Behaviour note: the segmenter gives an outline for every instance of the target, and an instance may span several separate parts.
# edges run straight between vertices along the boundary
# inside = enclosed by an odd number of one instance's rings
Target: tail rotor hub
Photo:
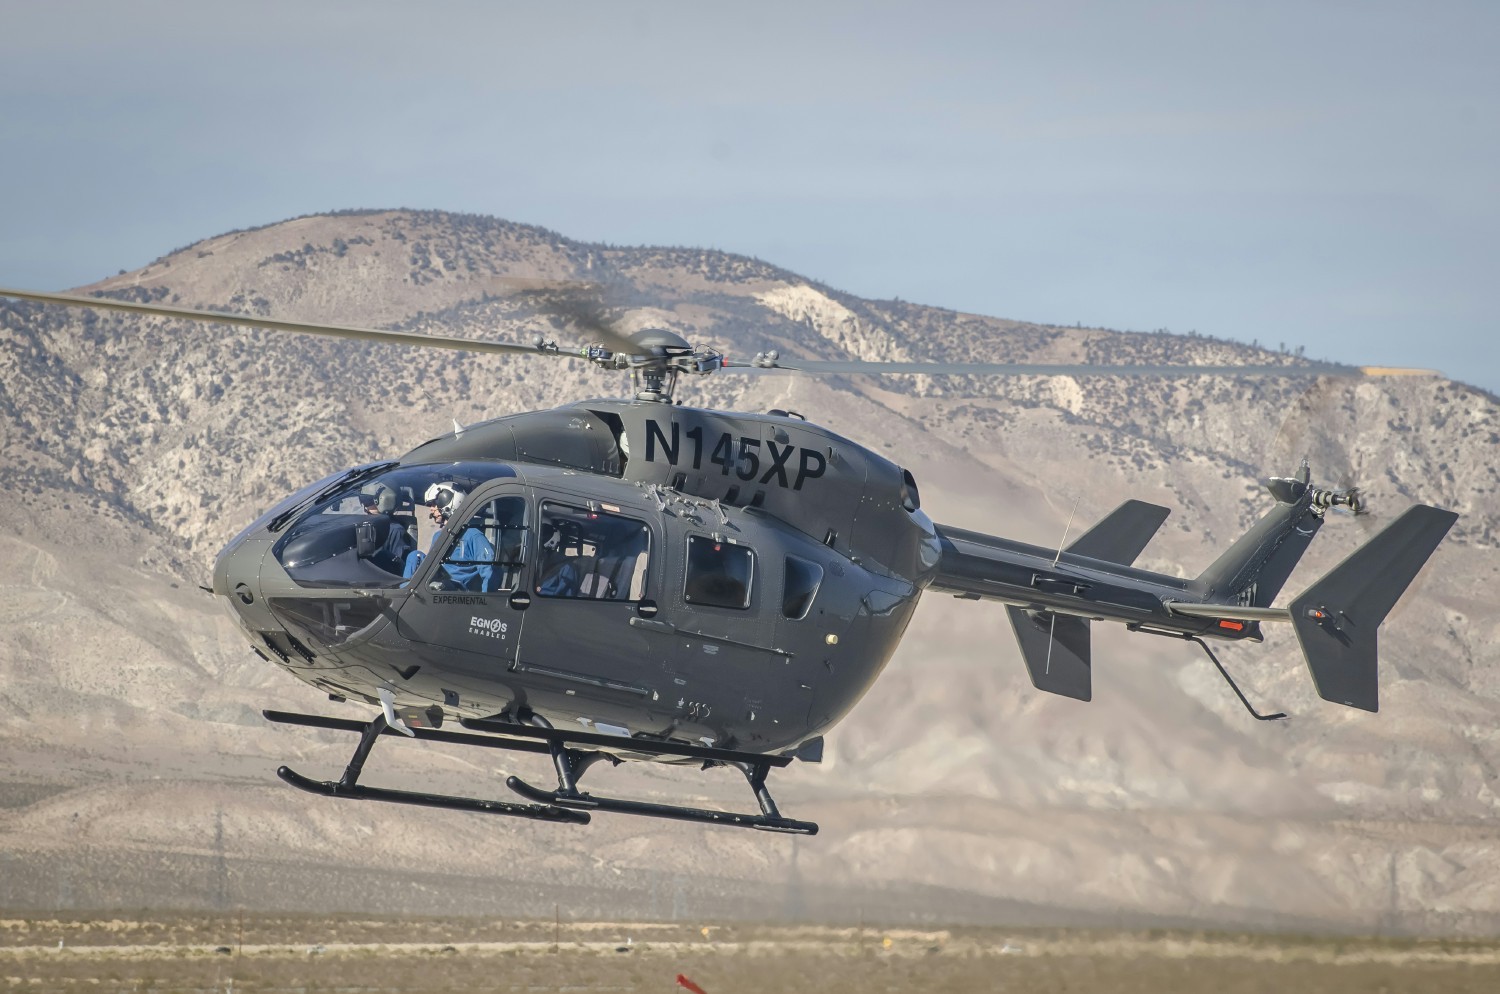
[[[1332,508],[1344,508],[1356,516],[1363,514],[1367,509],[1360,490],[1356,488],[1340,490],[1317,488],[1311,488],[1311,503],[1313,508],[1321,514]]]

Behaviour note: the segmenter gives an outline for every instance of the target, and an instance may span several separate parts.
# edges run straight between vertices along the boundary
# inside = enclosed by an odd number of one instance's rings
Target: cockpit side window
[[[650,529],[643,521],[618,514],[546,500],[540,507],[538,562],[533,585],[538,596],[594,600],[639,601],[645,596],[650,558]]]
[[[414,566],[427,550],[425,536],[419,549],[419,521],[427,521],[426,494],[434,485],[467,495],[493,478],[516,476],[508,463],[473,461],[430,465],[399,466],[344,486],[301,512],[274,546],[274,553],[292,580],[301,586],[316,588],[360,587],[395,588],[406,584]]]
[[[688,536],[687,563],[684,596],[685,602],[697,606],[748,609],[750,605],[754,572],[754,552],[747,547],[700,536]]]
[[[448,548],[439,573],[429,582],[448,587],[484,592],[507,592],[516,589],[524,559],[527,508],[525,498],[518,496],[501,496],[485,501],[466,520]]]

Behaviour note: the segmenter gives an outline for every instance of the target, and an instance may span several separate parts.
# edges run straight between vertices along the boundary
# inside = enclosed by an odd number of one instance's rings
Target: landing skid
[[[771,768],[788,765],[790,757],[772,756],[701,746],[553,729],[537,716],[526,725],[495,721],[463,721],[464,726],[488,734],[467,734],[423,728],[409,729],[413,737],[424,740],[551,755],[558,776],[557,790],[544,790],[510,775],[505,786],[533,803],[526,804],[369,787],[357,783],[367,757],[381,735],[407,736],[389,725],[382,714],[367,722],[269,710],[262,713],[270,721],[360,733],[361,739],[340,781],[314,781],[282,765],[277,776],[294,787],[326,796],[382,801],[587,825],[593,810],[792,834],[815,835],[817,824],[782,817],[764,782]],[[749,814],[600,796],[578,791],[577,781],[590,766],[602,761],[621,762],[603,748],[579,749],[577,745],[608,747],[627,753],[696,759],[708,766],[731,766],[742,772],[756,797],[760,813]]]
[[[383,712],[367,723],[268,710],[262,713],[270,721],[361,732],[361,739],[342,778],[337,781],[317,781],[304,776],[284,765],[277,769],[278,778],[295,787],[322,796],[381,801],[565,823],[588,824],[591,820],[588,813],[549,805],[534,805],[364,786],[358,783],[365,762],[376,740],[383,734],[401,734],[389,726]],[[412,729],[416,736],[424,739],[474,745],[498,746],[497,742],[482,737],[448,733],[427,729]]]

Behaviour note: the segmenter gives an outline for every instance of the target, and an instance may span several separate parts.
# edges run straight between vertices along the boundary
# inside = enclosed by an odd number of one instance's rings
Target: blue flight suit
[[[538,585],[538,593],[546,596],[578,598],[581,579],[576,564],[570,560],[564,560],[561,566]]]
[[[446,560],[442,570],[450,579],[464,589],[484,592],[489,588],[493,572],[494,548],[478,529],[466,528],[461,538],[449,555],[449,560],[465,561],[457,564]],[[426,556],[420,550],[414,550],[405,558],[403,577],[411,577]],[[434,535],[430,549],[436,549],[443,539],[443,530]]]

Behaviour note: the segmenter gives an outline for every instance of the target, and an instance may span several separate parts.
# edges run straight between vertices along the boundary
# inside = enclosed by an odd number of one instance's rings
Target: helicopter
[[[366,720],[266,710],[268,721],[356,733],[360,739],[340,779],[319,781],[282,765],[279,778],[310,793],[584,825],[600,811],[812,836],[818,825],[782,815],[766,784],[771,770],[822,759],[824,736],[861,700],[893,655],[924,591],[1003,604],[1035,688],[1080,701],[1092,700],[1091,623],[1098,621],[1198,645],[1255,720],[1284,719],[1255,710],[1208,643],[1262,641],[1262,623],[1290,623],[1321,698],[1370,713],[1378,710],[1377,629],[1459,517],[1450,510],[1416,504],[1281,608],[1272,605],[1330,511],[1365,513],[1359,490],[1314,485],[1306,460],[1292,475],[1262,481],[1273,503],[1248,531],[1191,580],[1132,566],[1170,510],[1132,499],[1056,550],[935,523],[922,508],[918,481],[902,466],[787,409],[742,414],[682,406],[672,396],[680,376],[768,370],[823,374],[1360,376],[1424,371],[1334,365],[1218,366],[965,364],[795,360],[768,351],[740,361],[659,328],[628,332],[573,287],[550,304],[589,345],[571,349],[539,335],[530,345],[298,322],[92,296],[0,289],[0,295],[50,304],[468,352],[571,358],[633,375],[633,397],[590,400],[458,426],[396,458],[356,466],[296,490],[242,530],[216,556],[210,593],[224,601],[255,654],[339,701],[374,709]],[[543,788],[510,774],[504,783],[520,800],[497,800],[369,786],[360,777],[376,742],[387,735],[550,756],[557,785]],[[629,761],[732,768],[744,775],[759,810],[738,812],[588,793],[578,783],[590,767]]]

